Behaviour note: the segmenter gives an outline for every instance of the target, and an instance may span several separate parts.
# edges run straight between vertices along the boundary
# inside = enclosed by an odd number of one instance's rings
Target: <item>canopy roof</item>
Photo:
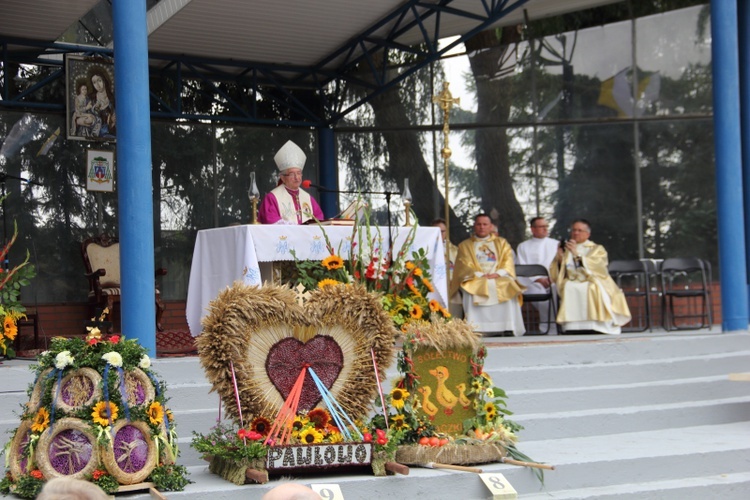
[[[164,0],[156,3],[148,12],[149,48],[151,53],[192,56],[211,59],[315,67],[330,71],[337,71],[355,41],[365,47],[385,39],[397,46],[411,45],[428,39],[441,38],[464,34],[472,30],[494,9],[508,11],[492,25],[509,25],[523,22],[525,8],[531,20],[610,3],[616,0],[409,0],[329,0],[321,1],[299,0]],[[94,9],[104,10],[98,0],[4,0],[0,5],[0,35],[50,42],[58,40],[65,30]],[[99,20],[105,24],[110,21],[103,14]],[[239,73],[243,70],[238,67],[232,70]]]

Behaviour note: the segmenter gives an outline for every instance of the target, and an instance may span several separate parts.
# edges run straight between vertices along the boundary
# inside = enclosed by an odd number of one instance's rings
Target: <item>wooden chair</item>
[[[86,271],[85,275],[89,282],[89,294],[90,316],[95,315],[97,309],[101,310],[107,307],[112,312],[115,304],[120,302],[121,293],[120,254],[120,247],[118,239],[102,234],[82,241],[81,251]],[[165,307],[160,298],[160,291],[155,287],[156,317],[156,327],[158,331],[162,331],[161,320]],[[155,276],[163,276],[167,274],[166,268],[158,268]]]

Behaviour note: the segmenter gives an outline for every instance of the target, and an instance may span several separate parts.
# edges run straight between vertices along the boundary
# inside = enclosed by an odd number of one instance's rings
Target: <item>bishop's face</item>
[[[302,181],[302,170],[298,168],[290,168],[285,170],[281,175],[281,179],[286,188],[293,190],[297,190],[300,188]]]

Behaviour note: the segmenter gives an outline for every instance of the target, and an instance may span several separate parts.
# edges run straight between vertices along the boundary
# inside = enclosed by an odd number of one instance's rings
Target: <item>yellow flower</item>
[[[293,422],[292,427],[292,437],[299,437],[300,433],[303,429],[309,425],[309,418],[302,416],[296,416]]]
[[[318,287],[322,289],[328,286],[335,286],[340,284],[342,283],[338,281],[333,279],[327,278],[322,280],[318,282]]]
[[[414,319],[421,319],[423,315],[423,312],[420,306],[416,304],[414,304],[410,310],[409,315]]]
[[[480,381],[475,379],[471,381],[472,390],[476,392],[477,392],[481,390],[482,389],[482,385]]]
[[[397,430],[407,430],[411,428],[405,421],[405,416],[400,414],[391,417],[390,421],[391,427]]]
[[[429,292],[434,292],[434,288],[430,281],[426,279],[423,279],[422,282]]]
[[[424,274],[423,273],[422,269],[418,268],[415,268],[413,274],[416,276],[420,277]]]
[[[405,268],[410,271],[415,268],[415,264],[411,261],[407,261],[405,264]]]
[[[322,264],[326,269],[330,270],[334,270],[342,268],[344,263],[342,258],[336,255],[331,255],[322,260]]]
[[[433,299],[429,301],[429,307],[432,312],[437,312],[441,310],[442,308],[440,304],[437,300]]]
[[[14,340],[17,334],[18,329],[14,318],[9,315],[6,315],[4,321],[4,334],[10,341]]]
[[[95,405],[91,415],[93,419],[94,423],[104,426],[110,425],[110,415],[112,421],[116,420],[118,416],[118,408],[114,403],[101,401]],[[110,411],[108,416],[107,408]]]
[[[166,415],[169,422],[173,422],[174,418],[174,416],[172,410],[168,409],[166,410],[165,411]]]
[[[486,418],[489,420],[493,420],[496,416],[497,415],[497,411],[495,405],[492,403],[486,403],[484,407],[484,410],[486,414]]]
[[[50,419],[50,415],[47,409],[43,407],[40,407],[35,417],[31,427],[32,432],[41,432],[45,430],[49,425]]]
[[[323,440],[323,434],[319,431],[313,427],[304,429],[300,432],[299,436],[300,442],[304,444],[308,444],[321,443]]]
[[[340,443],[341,443],[345,440],[341,432],[335,431],[336,432],[331,432],[328,437],[328,441],[333,444]]]
[[[150,420],[152,424],[157,425],[163,421],[164,417],[164,410],[162,406],[159,402],[153,402],[150,406],[148,410],[149,421]]]
[[[391,401],[392,405],[397,409],[401,409],[404,407],[405,401],[410,395],[410,393],[404,389],[398,387],[394,387],[390,393]]]

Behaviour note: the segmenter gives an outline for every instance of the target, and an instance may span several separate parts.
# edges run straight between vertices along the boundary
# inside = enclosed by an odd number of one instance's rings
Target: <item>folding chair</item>
[[[551,326],[556,323],[557,307],[555,303],[555,296],[550,288],[547,293],[527,294],[523,294],[523,303],[522,312],[527,335],[545,335],[549,333]],[[549,273],[545,267],[541,265],[515,265],[516,276],[520,278],[534,278],[545,277],[549,279]],[[530,305],[535,302],[547,302],[548,319],[546,323],[546,328],[542,330],[542,326],[541,317],[537,317],[538,313],[536,309]],[[531,328],[536,325],[540,328]]]
[[[709,264],[700,258],[670,258],[663,261],[661,268],[662,303],[664,329],[668,331],[672,329],[691,329],[710,328],[712,321],[712,308],[710,288],[711,269]]]
[[[628,327],[622,327],[624,332],[642,332],[652,328],[650,280],[647,264],[639,260],[615,260],[610,262],[608,267],[610,275],[625,295],[633,317]]]

